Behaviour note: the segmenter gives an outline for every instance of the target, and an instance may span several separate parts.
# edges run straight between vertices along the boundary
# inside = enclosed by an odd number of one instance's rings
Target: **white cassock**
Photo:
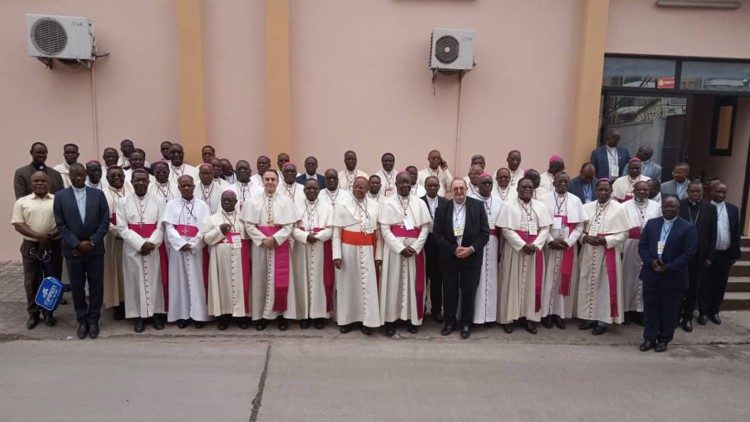
[[[339,189],[342,189],[346,191],[351,192],[354,180],[358,177],[370,178],[368,174],[356,168],[353,172],[346,169],[338,171],[339,185]]]
[[[551,192],[551,190],[549,190],[541,186],[534,190],[533,197],[533,199],[539,200],[541,201],[545,196]]]
[[[209,316],[231,315],[235,317],[244,317],[250,315],[250,257],[251,249],[249,237],[236,211],[226,212],[222,209],[208,218],[203,236],[203,242],[210,246],[208,269],[207,310]],[[230,228],[225,235],[220,228],[221,224],[229,224]]]
[[[381,187],[379,193],[381,197],[386,198],[396,195],[395,177],[397,172],[394,170],[387,172],[381,168],[375,174],[380,178],[381,182]]]
[[[262,194],[263,190],[262,185],[255,184],[252,179],[247,183],[243,183],[238,181],[226,187],[224,190],[229,190],[233,191],[236,195],[237,201],[236,209],[241,212],[244,208],[244,206],[250,198],[256,195]]]
[[[173,199],[180,198],[181,196],[176,186],[168,182],[163,184],[155,180],[148,184],[148,192],[153,196],[158,199],[166,205],[167,202]]]
[[[103,302],[105,308],[110,308],[118,305],[125,300],[124,291],[123,268],[123,241],[116,227],[116,203],[127,195],[133,193],[126,183],[120,190],[116,189],[109,186],[104,192],[110,211],[110,224],[109,229],[105,237],[104,273],[103,280]]]
[[[162,267],[162,263],[166,263],[166,256],[162,257],[162,251],[158,248],[162,243],[164,235],[161,223],[165,205],[152,195],[147,194],[143,197],[139,197],[133,192],[117,203],[116,209],[117,221],[117,229],[123,240],[123,266],[125,313],[126,318],[146,318],[165,312],[165,290],[164,281],[168,268]],[[140,250],[145,242],[150,242],[157,247],[147,255],[141,255]]]
[[[500,323],[506,324],[524,317],[531,321],[541,321],[541,296],[544,273],[544,257],[542,249],[546,243],[552,221],[551,214],[543,202],[532,199],[528,204],[518,199],[505,204],[502,208],[494,225],[501,229],[505,240],[502,253],[498,315]],[[524,253],[521,248],[528,243],[532,243],[540,250],[532,255]]]
[[[430,166],[418,171],[417,184],[423,188],[426,179],[430,176],[434,176],[438,178],[439,182],[438,196],[446,196],[446,199],[451,199],[452,195],[450,189],[450,184],[453,179],[453,177],[448,169],[443,169],[439,167],[434,171]],[[424,193],[416,195],[420,198]]]
[[[540,186],[546,194],[537,199],[541,199],[548,193],[554,191],[554,187],[553,185],[555,176],[550,173],[546,171],[540,174]]]
[[[472,189],[476,191],[478,196],[478,186],[473,186],[470,188],[468,188],[471,183],[470,178],[467,174],[467,176],[464,176],[463,179],[467,186],[467,188],[470,192]],[[496,182],[494,178],[492,180],[493,186],[493,190],[495,190]]]
[[[132,176],[133,170],[131,169],[126,169],[128,170],[123,170],[123,172],[125,176],[125,184],[129,186],[132,190],[133,189],[132,182]],[[152,174],[148,174],[149,180],[149,187],[155,182],[155,178]],[[145,167],[144,170],[146,170]]]
[[[321,189],[319,195],[319,200],[327,202],[331,206],[335,212],[336,207],[340,204],[348,201],[353,198],[352,194],[348,191],[339,188],[335,191],[331,191],[327,189]]]
[[[382,205],[385,201],[387,199],[382,193],[382,188],[379,193],[374,195],[372,194],[368,191],[366,195],[367,195],[367,198],[378,203]]]
[[[583,205],[589,221],[584,225],[584,234],[606,238],[606,246],[592,246],[584,242],[579,255],[580,275],[578,289],[577,317],[589,321],[599,321],[605,323],[621,323],[623,319],[622,302],[622,270],[620,254],[622,244],[627,238],[628,232],[632,225],[625,207],[614,199],[610,199],[606,204],[600,204],[597,200]]]
[[[294,272],[291,265],[291,237],[293,224],[300,218],[292,201],[277,190],[273,195],[264,193],[253,197],[247,202],[239,218],[243,223],[252,242],[251,253],[252,268],[251,299],[252,318],[256,320],[263,319],[274,319],[280,315],[290,319],[296,319]],[[272,250],[261,244],[266,237],[273,237],[278,245]]]
[[[319,198],[312,202],[305,199],[299,221],[293,229],[292,236],[295,241],[293,247],[293,266],[296,298],[297,314],[300,319],[330,318],[334,303],[333,297],[335,284],[335,278],[333,262],[332,241],[333,230],[331,226],[333,215],[333,208],[327,203]],[[308,234],[313,234],[318,241],[314,243],[308,243]]]
[[[338,326],[359,322],[368,327],[379,327],[381,323],[378,296],[378,276],[374,261],[382,259],[382,241],[379,235],[379,204],[366,198],[361,203],[351,196],[335,207],[333,222],[333,258],[342,260],[342,269],[336,269],[336,318]]]
[[[226,182],[227,186],[231,185],[237,182],[237,180],[236,173],[232,173],[231,175],[222,175],[223,180]]]
[[[426,190],[422,185],[416,184],[414,185],[413,185],[410,191],[410,194],[415,197],[420,198],[426,195]]]
[[[517,186],[518,182],[524,177],[525,170],[519,167],[514,171],[510,171],[511,174],[510,179],[509,185],[515,193]]]
[[[500,197],[500,198],[505,204],[517,197],[517,193],[516,188],[512,187],[509,185],[504,189],[500,187],[497,183],[495,183],[493,193]]]
[[[201,238],[206,228],[205,224],[210,216],[209,206],[195,196],[190,202],[181,197],[167,202],[163,220],[168,242],[169,267],[168,308],[168,322],[189,318],[195,321],[204,321],[208,319],[206,303],[206,279],[205,274],[207,267],[203,265],[206,258],[205,245]],[[179,251],[185,245],[191,245],[191,251]]]
[[[194,197],[199,199],[208,205],[211,215],[217,213],[221,208],[221,196],[224,189],[220,184],[214,181],[210,185],[204,186],[202,182],[196,181],[194,189]]]
[[[296,213],[300,216],[304,208],[304,206],[306,199],[304,192],[304,185],[294,182],[291,184],[287,184],[285,181],[281,180],[278,185],[277,190],[279,193],[290,199],[296,208]]]
[[[379,218],[381,233],[386,248],[383,254],[382,274],[379,292],[381,322],[394,322],[398,320],[408,321],[415,325],[421,325],[424,315],[426,278],[425,257],[423,248],[427,238],[432,220],[429,210],[424,201],[411,195],[404,198],[397,194],[385,200],[381,208]],[[407,259],[399,253],[410,245],[417,253]]]
[[[63,181],[64,187],[65,188],[67,188],[71,186],[71,184],[69,176],[69,165],[66,163],[62,163],[57,165],[56,164],[53,168],[53,169],[59,172]]]
[[[620,177],[615,180],[612,185],[612,197],[616,198],[620,203],[633,198],[633,194],[634,184],[640,181],[647,181],[651,179],[644,175],[639,175],[636,179],[631,179],[629,175],[627,174]]]
[[[226,180],[222,178],[214,178],[213,181],[215,183],[219,184],[219,185],[222,189],[223,190],[227,188],[231,183]]]
[[[659,203],[647,199],[643,204],[638,203],[634,198],[623,203],[628,213],[630,220],[632,226],[628,233],[628,238],[624,243],[622,250],[623,256],[622,260],[623,292],[623,312],[643,312],[642,280],[639,277],[642,266],[642,262],[638,253],[638,246],[642,230],[648,220],[654,218],[658,218],[662,216],[661,207]]]
[[[474,185],[469,181],[468,177],[465,177],[464,180],[466,183],[467,189],[466,194],[470,197],[477,199],[480,197],[479,190],[479,186]]]
[[[562,318],[570,318],[574,316],[577,294],[578,272],[578,253],[577,242],[582,233],[587,216],[582,203],[578,197],[568,192],[561,196],[553,191],[546,195],[542,200],[553,217],[548,240],[564,240],[569,247],[565,250],[556,250],[545,246],[545,278],[543,286],[541,316],[557,315]]]
[[[263,185],[263,181],[262,178],[260,174],[256,173],[257,174],[251,175],[249,183],[253,185],[260,186],[262,189]],[[278,180],[282,180],[284,179],[280,179]]]
[[[176,189],[178,185],[178,179],[183,175],[188,175],[192,177],[195,185],[200,184],[198,168],[185,163],[178,167],[176,167],[170,162],[168,162],[169,168],[169,181]]]
[[[489,239],[483,251],[483,258],[478,286],[475,297],[475,304],[473,322],[476,324],[482,324],[497,321],[498,300],[498,285],[499,275],[498,273],[500,240],[498,230],[494,227],[494,223],[497,219],[504,205],[503,201],[493,192],[490,196],[486,198],[480,195],[475,198],[483,203],[484,210],[491,225]]]
[[[122,156],[121,155],[118,159],[117,165],[125,170],[125,167],[129,167],[127,168],[129,169],[131,165],[129,160],[131,160],[129,158]],[[150,163],[148,161],[144,161],[144,165],[145,169],[150,167]]]
[[[99,182],[99,183],[95,184],[91,182],[87,175],[86,183],[85,181],[85,183],[87,187],[98,189],[102,191],[106,190],[108,186],[106,179],[102,177]]]

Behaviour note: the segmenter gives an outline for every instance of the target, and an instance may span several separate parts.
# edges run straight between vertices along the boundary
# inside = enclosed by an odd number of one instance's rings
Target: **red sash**
[[[497,229],[493,228],[492,227],[489,231],[490,236],[497,236],[499,232]]]
[[[640,239],[641,235],[641,228],[639,227],[634,227],[629,230],[628,237],[630,239]]]
[[[416,260],[415,296],[416,294],[417,312],[418,318],[422,320],[424,313],[424,295],[426,280],[424,249],[423,249],[415,256]],[[418,238],[421,232],[421,228],[414,228],[409,230],[402,226],[392,225],[390,228],[393,235],[397,237]]]
[[[534,255],[535,255],[535,312],[541,311],[542,276],[543,278],[544,260],[541,250],[537,250]],[[530,235],[527,231],[515,230],[516,233],[527,243],[531,243],[535,241],[538,235]]]
[[[376,239],[374,233],[369,234],[362,232],[357,232],[342,230],[341,235],[341,241],[346,244],[358,246],[375,246]]]
[[[289,249],[289,242],[285,241],[274,249],[274,300],[273,311],[280,312],[286,311],[287,307],[287,300],[289,285],[290,258]],[[263,226],[257,225],[258,230],[266,236],[270,237],[280,230],[282,226]]]
[[[335,275],[332,253],[332,240],[329,239],[323,243],[324,256],[323,277],[323,281],[326,300],[326,311],[331,312],[333,308],[333,295]],[[309,230],[313,233],[317,233],[325,229],[319,228],[306,229],[303,227],[299,228],[304,231]]]
[[[609,284],[610,302],[611,317],[618,317],[617,294],[616,262],[615,248],[607,248],[605,245],[604,250],[604,258],[607,271],[608,280]],[[597,237],[604,237],[610,234],[606,233],[600,233]]]
[[[564,296],[569,296],[570,292],[570,287],[573,269],[573,266],[575,254],[574,247],[571,246],[562,251],[561,278],[560,293]],[[563,226],[567,227],[569,232],[574,231],[578,223],[568,223],[567,216],[557,215],[554,217],[561,217]]]
[[[110,217],[110,223],[111,225],[115,225],[117,224],[116,213],[112,213]]]

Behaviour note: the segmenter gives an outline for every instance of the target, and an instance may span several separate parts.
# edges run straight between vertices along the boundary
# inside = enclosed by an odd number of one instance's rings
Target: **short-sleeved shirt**
[[[23,223],[33,230],[40,233],[49,233],[55,230],[56,227],[53,210],[54,196],[48,193],[47,196],[40,198],[34,193],[20,198],[14,204],[11,223]],[[24,236],[24,240],[37,241],[35,239]]]

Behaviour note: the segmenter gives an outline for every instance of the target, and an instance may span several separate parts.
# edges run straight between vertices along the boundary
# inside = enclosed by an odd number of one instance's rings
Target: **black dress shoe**
[[[692,322],[690,319],[683,319],[681,326],[685,332],[691,332],[693,331],[693,327]]]
[[[56,322],[56,319],[51,311],[49,312],[45,312],[43,316],[44,322],[46,326],[51,327],[55,326]]]
[[[390,337],[394,336],[396,332],[395,328],[392,323],[386,323],[384,326],[384,332],[385,336]]]
[[[707,324],[708,319],[707,315],[703,314],[700,314],[697,319],[697,322],[698,324],[703,326]]]
[[[258,321],[256,325],[256,330],[261,331],[265,330],[268,324],[268,322],[266,319],[262,319]]]
[[[551,315],[544,317],[541,320],[541,325],[546,328],[549,329],[553,328],[553,319],[552,321],[553,316]]]
[[[187,327],[189,325],[189,321],[186,319],[179,319],[175,322],[177,322],[177,326],[179,329],[183,329]]]
[[[340,333],[344,334],[348,333],[352,330],[353,326],[353,324],[348,324],[340,326],[339,331],[340,329]]]
[[[79,322],[79,326],[77,331],[77,335],[79,339],[85,339],[89,333],[89,326],[88,322]]]
[[[432,314],[432,319],[437,323],[442,323],[444,322],[444,318],[442,314],[439,312],[433,311]]]
[[[640,346],[640,351],[645,352],[650,350],[654,348],[655,346],[655,342],[651,340],[645,340]]]
[[[709,318],[711,322],[717,325],[721,325],[721,319],[718,314],[713,314],[715,315],[711,315]]]
[[[302,319],[304,320],[300,320],[300,328],[303,329],[309,329],[310,325],[310,320],[308,319]]]
[[[280,318],[278,322],[278,329],[281,331],[286,331],[288,328],[289,324],[288,320],[284,318]]]
[[[594,335],[601,335],[605,333],[607,331],[608,327],[601,325],[595,325],[597,326],[593,328],[592,333]]]
[[[98,322],[90,322],[89,327],[88,334],[91,339],[93,339],[97,338],[100,332]]]
[[[410,322],[408,323],[407,324],[407,331],[412,334],[416,334],[419,330],[419,326],[415,325]]]
[[[230,322],[230,318],[227,314],[227,316],[223,316],[219,317],[217,325],[217,329],[221,331],[227,330],[229,326]]]
[[[594,321],[583,321],[582,323],[578,325],[578,329],[581,330],[586,330],[594,328],[598,326],[596,322]]]
[[[29,319],[27,321],[26,328],[30,330],[35,328],[38,324],[40,320],[39,315],[38,313],[34,313],[29,315]]]
[[[509,323],[507,324],[501,324],[501,326],[504,332],[509,334],[513,332],[514,331],[514,327],[513,323]]]
[[[655,350],[655,351],[659,353],[664,352],[666,351],[668,347],[668,343],[666,342],[660,342],[656,345]]]
[[[361,328],[362,333],[368,336],[372,334],[373,330],[371,327],[369,327],[362,325]]]
[[[245,329],[249,328],[250,324],[250,318],[248,317],[241,317],[240,319],[239,317],[239,322],[238,324],[239,328],[244,330]]]
[[[560,316],[556,315],[555,314],[554,319],[555,325],[560,329],[565,329],[566,327],[566,323],[564,318]]]
[[[205,324],[205,322],[203,321],[194,321],[194,326],[196,329],[200,329],[204,328]]]
[[[460,332],[460,336],[462,339],[466,339],[470,337],[471,332],[470,331],[470,325],[467,324],[462,326]]]
[[[322,329],[326,326],[327,322],[327,319],[323,318],[319,318],[314,321],[313,325],[315,329]]]
[[[145,329],[145,324],[143,318],[136,318],[134,322],[133,330],[137,333],[142,333]]]
[[[156,330],[163,330],[165,326],[164,323],[163,319],[159,316],[158,315],[154,315],[152,323],[153,328]]]
[[[532,321],[526,321],[525,323],[525,327],[526,331],[532,334],[537,334],[538,330],[537,331],[536,323]]]
[[[124,304],[120,303],[120,304],[114,307],[113,310],[113,319],[116,320],[123,320],[125,319],[125,315]]]
[[[446,336],[450,335],[455,329],[456,328],[454,324],[450,323],[445,323],[445,324],[442,330],[441,331],[441,335]]]

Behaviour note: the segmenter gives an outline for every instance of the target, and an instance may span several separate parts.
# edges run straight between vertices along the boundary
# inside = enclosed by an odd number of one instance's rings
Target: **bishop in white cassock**
[[[363,334],[371,335],[372,329],[381,325],[378,297],[378,274],[382,260],[382,242],[379,235],[379,220],[380,204],[366,198],[367,178],[357,178],[353,187],[353,194],[336,206],[333,221],[333,256],[336,269],[336,319],[342,333],[350,332],[356,323],[361,323]]]
[[[251,288],[252,294],[251,307],[253,320],[258,321],[256,328],[262,330],[266,328],[269,321],[278,318],[278,328],[283,331],[288,328],[288,319],[297,319],[294,277],[291,264],[291,237],[293,225],[299,220],[299,214],[290,199],[277,191],[278,177],[274,170],[268,170],[262,175],[265,188],[263,193],[253,197],[246,203],[240,217],[252,242],[251,259],[253,263]]]
[[[194,196],[207,204],[212,215],[218,212],[221,208],[221,195],[224,189],[222,185],[214,180],[213,173],[213,168],[210,164],[204,163],[199,166],[199,180],[196,184],[194,190]]]
[[[111,214],[109,231],[105,237],[104,273],[103,288],[104,294],[103,298],[105,308],[115,308],[115,319],[120,320],[124,318],[124,304],[123,255],[123,241],[116,227],[116,202],[133,192],[129,184],[124,184],[124,171],[118,167],[110,167],[107,172],[108,187],[104,192]]]
[[[406,171],[410,174],[411,180],[411,189],[410,193],[414,196],[420,198],[426,195],[426,189],[424,185],[426,181],[422,183],[418,183],[418,169],[414,166],[407,166]]]
[[[395,180],[396,172],[394,169],[395,161],[395,157],[392,153],[386,152],[381,157],[381,168],[373,174],[380,178],[381,185],[378,191],[379,195],[383,198],[387,198],[396,195],[396,189]]]
[[[448,169],[447,164],[442,158],[440,152],[436,150],[431,150],[428,155],[428,167],[418,171],[416,184],[420,186],[424,189],[424,184],[427,177],[432,176],[437,177],[440,183],[440,187],[438,193],[439,196],[444,196],[449,200],[451,196],[450,187],[453,177]],[[424,190],[420,193],[415,194],[419,197],[424,196]]]
[[[206,273],[207,267],[204,254],[205,245],[202,239],[202,234],[206,228],[205,224],[211,215],[207,204],[194,196],[194,183],[191,176],[185,175],[177,179],[181,197],[168,202],[164,214],[163,222],[168,241],[169,267],[168,310],[168,322],[177,321],[179,328],[185,328],[191,318],[197,328],[202,328],[208,318],[206,302]]]
[[[367,198],[377,202],[382,205],[382,203],[388,198],[382,193],[382,189],[381,178],[376,174],[374,174],[369,177],[368,191],[367,194]]]
[[[534,335],[537,331],[536,324],[541,318],[541,298],[544,273],[544,258],[542,250],[547,240],[552,222],[551,214],[543,202],[532,199],[533,191],[533,181],[524,177],[517,185],[518,198],[504,205],[495,223],[501,230],[505,241],[502,253],[499,302],[498,306],[499,320],[506,332],[512,331],[511,323],[525,317],[525,329]]]
[[[164,329],[164,322],[161,316],[165,311],[165,290],[163,282],[167,280],[166,256],[162,256],[159,247],[162,243],[164,235],[161,222],[165,208],[165,204],[152,195],[148,194],[149,176],[145,170],[135,170],[131,179],[134,192],[116,203],[116,227],[123,240],[123,262],[125,317],[134,319],[134,332],[142,332],[145,328],[144,319],[153,317],[153,327],[158,330]]]
[[[316,179],[307,179],[304,184],[304,190],[305,198],[299,220],[293,229],[292,236],[295,241],[293,247],[293,264],[297,313],[301,328],[306,329],[314,322],[315,328],[322,329],[332,313],[334,304],[333,298],[335,282],[332,247],[332,240],[333,230],[331,226],[333,209],[328,203],[319,198],[319,185]]]
[[[282,178],[277,189],[280,193],[290,199],[296,208],[298,214],[301,213],[304,208],[305,198],[304,189],[303,185],[296,182],[297,172],[296,164],[291,163],[285,163],[282,169]]]
[[[193,178],[194,183],[197,183],[198,179],[198,169],[195,167],[188,164],[184,163],[184,152],[183,147],[179,144],[173,143],[170,147],[170,152],[172,159],[169,163],[169,167],[170,183],[176,187],[178,187],[178,181],[181,176],[188,175]]]
[[[509,169],[505,168],[501,168],[497,170],[495,179],[494,190],[493,192],[501,199],[503,203],[507,203],[517,196],[516,190],[516,186],[510,186],[511,173]]]
[[[560,156],[554,155],[549,158],[548,170],[540,174],[540,186],[539,184],[540,191],[537,199],[542,199],[548,193],[554,191],[554,179],[556,174],[565,170],[564,160]],[[544,192],[544,194],[540,193]]]
[[[385,325],[385,334],[391,337],[395,332],[394,321],[406,320],[409,332],[416,333],[424,317],[426,276],[424,247],[429,231],[432,218],[425,202],[410,194],[411,180],[408,172],[400,172],[396,177],[397,194],[387,199],[381,207],[379,219],[382,237],[387,248],[384,253],[380,289],[380,306],[381,320]]]
[[[520,167],[521,161],[522,160],[521,153],[517,150],[511,150],[507,155],[506,160],[510,174],[510,179],[509,184],[515,192],[516,187],[521,178],[523,178],[525,174],[525,170]]]
[[[250,303],[250,280],[251,276],[250,259],[251,248],[249,238],[236,210],[237,198],[235,192],[227,189],[221,195],[221,209],[212,215],[207,221],[203,240],[210,248],[208,268],[207,311],[210,316],[218,317],[218,330],[227,330],[232,317],[240,318],[240,329],[249,327]]]
[[[588,221],[585,225],[581,251],[579,255],[580,276],[578,289],[577,317],[584,320],[578,329],[593,329],[593,335],[602,335],[611,323],[619,323],[623,322],[622,270],[620,254],[622,245],[627,238],[629,230],[632,226],[626,208],[611,197],[612,188],[609,179],[600,179],[596,184],[596,192],[597,200],[584,205]]]
[[[476,292],[475,299],[473,324],[483,324],[497,321],[498,300],[498,293],[500,242],[498,230],[492,225],[488,242],[483,250],[483,255],[478,287]],[[493,191],[493,180],[489,174],[483,173],[478,177],[478,190],[476,196],[468,195],[482,202],[482,203],[489,222],[496,222],[505,202]]]
[[[325,171],[324,175],[326,183],[325,189],[322,189],[319,195],[320,200],[328,203],[334,210],[340,203],[348,202],[352,195],[349,191],[341,189],[339,186],[339,176],[337,171],[333,169],[329,169]]]
[[[153,167],[154,173],[154,180],[149,184],[148,189],[150,194],[166,205],[167,202],[173,199],[181,197],[176,185],[171,183],[170,182],[170,173],[169,166],[165,161],[160,161],[155,163]]]
[[[545,279],[543,284],[541,317],[543,326],[551,329],[554,323],[560,329],[565,329],[565,318],[573,317],[576,300],[578,277],[578,253],[577,242],[582,233],[587,216],[579,198],[568,191],[571,177],[565,172],[561,171],[556,174],[552,192],[546,195],[542,200],[553,217],[547,244],[544,251],[545,255]]]
[[[477,165],[472,165],[469,170],[468,175],[463,178],[467,186],[467,195],[473,198],[478,198],[479,194],[479,177],[483,174],[483,170],[481,166]]]
[[[636,157],[629,160],[627,169],[629,173],[618,178],[613,182],[612,187],[613,192],[612,194],[619,202],[623,202],[632,199],[634,195],[633,192],[635,183],[642,181],[647,181],[651,178],[641,174],[642,164],[641,160]]]
[[[648,199],[649,189],[647,182],[639,181],[634,184],[634,198],[624,202],[623,205],[627,211],[632,225],[628,233],[628,239],[624,241],[622,262],[623,290],[623,312],[625,312],[625,318],[633,317],[636,321],[642,322],[642,315],[631,315],[631,313],[643,313],[643,283],[639,276],[643,263],[638,252],[638,246],[642,231],[649,219],[662,217],[661,204]]]
[[[368,179],[369,175],[361,170],[357,169],[357,156],[355,152],[350,150],[345,152],[344,157],[345,169],[338,171],[339,183],[339,187],[344,190],[350,192],[352,191],[353,183],[356,178],[361,177]]]
[[[261,194],[263,191],[262,183],[258,182],[256,183],[251,177],[251,171],[249,163],[243,159],[237,162],[235,173],[236,181],[224,189],[234,191],[237,199],[237,210],[241,213],[243,210],[245,205],[250,198],[255,195]]]

